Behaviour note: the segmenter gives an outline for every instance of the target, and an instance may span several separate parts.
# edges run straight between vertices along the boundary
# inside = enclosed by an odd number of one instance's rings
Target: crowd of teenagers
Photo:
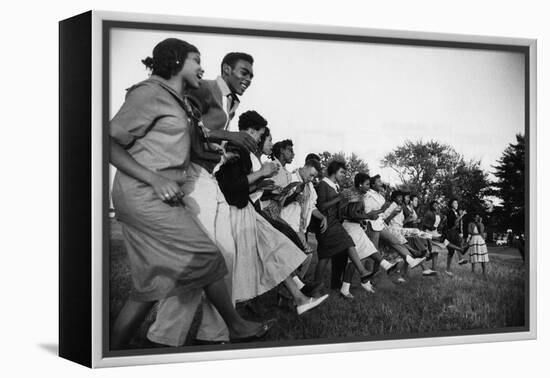
[[[425,276],[437,274],[436,258],[441,251],[447,252],[446,274],[451,275],[453,255],[458,252],[460,264],[468,262],[465,257],[468,252],[471,264],[481,263],[484,275],[488,257],[482,221],[477,216],[468,226],[468,241],[462,239],[464,213],[456,200],[450,201],[450,210],[443,223],[438,202],[433,201],[423,215],[418,214],[419,199],[415,194],[394,190],[389,199],[380,177],[361,172],[355,174],[353,188],[342,190],[340,184],[346,172],[346,163],[334,159],[323,171],[318,154],[310,153],[300,168],[290,172],[287,167],[294,159],[293,143],[289,138],[273,144],[277,130],[268,128],[268,121],[256,111],[248,110],[232,122],[242,96],[253,80],[253,57],[245,53],[228,53],[221,63],[221,75],[213,80],[203,80],[199,49],[184,41],[170,37],[156,45],[151,56],[142,61],[151,72],[149,78],[129,88],[123,105],[110,122],[110,161],[117,169],[112,190],[112,198],[130,263],[133,289],[110,329],[111,350],[125,348],[152,308],[156,305],[156,317],[146,333],[149,342],[167,346],[184,345],[199,305],[202,314],[194,343],[243,342],[262,338],[276,321],[255,322],[244,319],[236,309],[236,303],[250,301],[274,288],[287,305],[291,302],[297,317],[325,303],[328,295],[323,283],[329,273],[331,285],[345,299],[354,300],[350,289],[355,273],[359,277],[361,289],[374,294],[373,275],[379,271],[396,276],[395,281],[405,283],[409,269],[420,267]],[[308,235],[315,235],[318,247],[313,251]],[[306,272],[314,269],[313,278],[306,282]],[[390,250],[399,257],[386,260]]]

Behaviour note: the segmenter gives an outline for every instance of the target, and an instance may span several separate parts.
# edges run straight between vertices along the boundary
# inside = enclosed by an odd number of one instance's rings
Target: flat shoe
[[[423,274],[421,275],[426,276],[433,276],[437,274],[437,272],[433,270],[429,269],[427,269],[421,273]]]
[[[238,343],[258,341],[266,335],[267,333],[275,324],[277,322],[276,319],[269,319],[261,324],[261,325],[255,334],[249,336],[234,338],[230,338],[230,342],[233,343]]]
[[[409,264],[410,269],[413,269],[418,266],[425,261],[425,257],[421,257],[423,258],[414,258],[414,262],[411,264]]]
[[[295,307],[298,315],[301,315],[310,310],[318,306],[328,298],[328,294],[326,294],[318,298],[309,298],[309,301],[306,303]]]
[[[347,300],[353,300],[354,298],[354,296],[350,293],[345,294],[341,292],[340,291],[340,296]]]

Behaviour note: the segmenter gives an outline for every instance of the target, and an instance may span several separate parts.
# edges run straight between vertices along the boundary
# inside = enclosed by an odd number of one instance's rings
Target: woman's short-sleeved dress
[[[319,258],[329,258],[355,245],[351,237],[343,227],[340,219],[339,202],[335,205],[326,209],[322,212],[327,218],[327,229],[323,232],[317,231],[316,236],[318,243],[318,248],[317,250]],[[316,189],[318,197],[317,200],[317,206],[320,207],[324,203],[331,201],[339,195],[338,192],[323,180],[317,185]]]
[[[169,205],[159,199],[152,187],[118,170],[115,175],[112,192],[112,198],[117,218],[121,224],[124,241],[130,263],[134,290],[131,296],[134,300],[149,301],[157,300],[189,290],[200,288],[224,277],[227,271],[223,258],[219,250],[207,236],[197,220],[183,207]],[[160,174],[165,170],[184,170],[188,163],[192,125],[183,107],[184,100],[160,78],[153,77],[129,88],[124,103],[110,123],[110,137],[119,144],[141,165]]]

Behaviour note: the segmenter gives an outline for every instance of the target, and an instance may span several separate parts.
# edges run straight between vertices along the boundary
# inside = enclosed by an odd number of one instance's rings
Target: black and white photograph
[[[332,344],[521,332],[529,330],[529,56],[527,48],[515,45],[327,34],[194,27],[118,22],[104,30],[104,111],[109,195],[105,202],[108,246],[104,253],[104,355],[117,356]]]

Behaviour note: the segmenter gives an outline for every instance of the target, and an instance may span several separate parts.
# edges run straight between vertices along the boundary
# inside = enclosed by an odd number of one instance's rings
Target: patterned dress
[[[489,262],[489,258],[488,251],[485,241],[479,230],[477,225],[473,223],[470,223],[469,228],[470,234],[468,238],[469,251],[470,257],[470,262],[473,263]]]

